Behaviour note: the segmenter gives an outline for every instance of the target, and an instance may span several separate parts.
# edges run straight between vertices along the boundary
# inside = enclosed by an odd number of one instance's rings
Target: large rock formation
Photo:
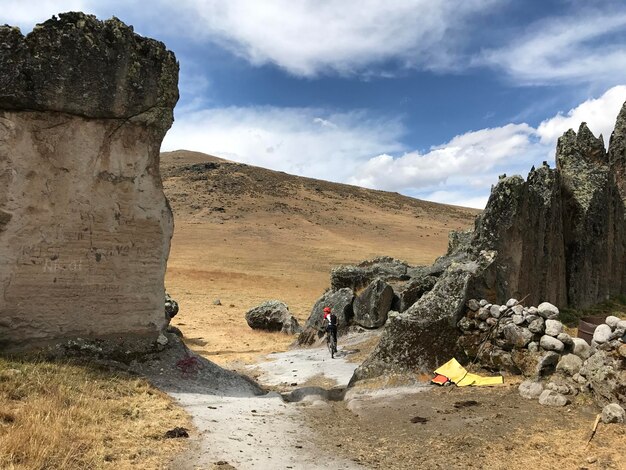
[[[162,43],[141,37],[116,18],[103,22],[83,13],[66,13],[37,26],[25,38],[16,27],[0,26],[0,259],[0,344],[3,348],[27,346],[60,338],[140,336],[152,340],[166,323],[163,308],[163,280],[173,227],[172,215],[162,190],[158,164],[160,144],[173,119],[173,108],[177,100],[178,63]]]
[[[552,170],[545,164],[540,168],[532,169],[526,181],[518,176],[502,178],[493,189],[485,211],[477,219],[473,236],[458,234],[452,237],[448,254],[437,261],[430,270],[421,271],[439,276],[436,285],[403,314],[392,314],[377,349],[355,373],[355,379],[370,377],[389,371],[430,371],[459,353],[457,340],[460,331],[456,326],[468,298],[483,298],[495,303],[503,303],[510,298],[522,299],[531,304],[547,301],[560,307],[586,307],[626,292],[626,227],[624,202],[626,198],[626,104],[620,113],[607,153],[601,138],[595,138],[583,122],[578,132],[568,131],[558,141],[556,156],[557,168]]]

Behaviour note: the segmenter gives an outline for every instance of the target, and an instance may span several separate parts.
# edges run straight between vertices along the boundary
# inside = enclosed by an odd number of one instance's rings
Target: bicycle
[[[334,358],[334,356],[337,351],[337,346],[336,341],[334,336],[329,329],[326,332],[326,336],[327,346],[331,355],[331,358]]]

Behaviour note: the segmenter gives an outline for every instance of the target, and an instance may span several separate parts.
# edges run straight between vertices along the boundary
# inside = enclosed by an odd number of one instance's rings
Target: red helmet
[[[324,313],[331,313],[331,309],[330,307],[326,307],[323,309]]]

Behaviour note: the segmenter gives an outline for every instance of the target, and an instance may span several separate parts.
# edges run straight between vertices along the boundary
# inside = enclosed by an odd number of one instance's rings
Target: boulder
[[[610,329],[615,329],[621,320],[618,317],[614,316],[607,316],[605,320],[605,324],[612,328]]]
[[[533,333],[526,328],[521,327],[514,324],[507,324],[503,330],[503,334],[509,347],[512,348],[524,348],[528,344],[529,344],[533,337]]]
[[[563,325],[560,321],[556,320],[547,319],[545,323],[545,334],[549,336],[556,337],[563,331]]]
[[[611,337],[612,333],[611,327],[606,324],[602,324],[597,326],[594,332],[593,336],[593,340],[597,343],[605,343],[609,341]]]
[[[367,287],[362,293],[355,297],[353,305],[354,319],[355,323],[366,328],[378,328],[384,325],[387,320],[387,315],[390,310],[393,298],[393,290],[390,285],[380,279],[377,279],[367,286]]]
[[[501,314],[500,306],[498,305],[492,305],[490,308],[490,315],[494,318],[499,318]]]
[[[468,309],[475,312],[476,311],[478,311],[481,306],[479,302],[475,299],[470,299],[467,303],[467,305]]]
[[[604,424],[619,423],[624,423],[625,419],[626,411],[619,404],[613,403],[605,406],[602,411],[601,419]]]
[[[556,338],[547,335],[543,335],[540,340],[540,346],[544,349],[548,351],[554,351],[559,353],[564,350],[564,344]]]
[[[485,308],[486,307],[481,307],[478,311],[476,316],[477,316],[478,319],[484,321],[488,319],[490,315],[489,309]]]
[[[572,348],[573,346],[573,341],[572,337],[568,334],[564,332],[562,332],[558,334],[556,338],[564,344],[565,348]]]
[[[464,312],[468,289],[473,276],[492,260],[491,255],[486,253],[476,261],[458,262],[451,265],[439,279],[436,285],[405,312],[390,316],[377,348],[373,352],[355,372],[352,381],[374,377],[388,371],[432,371],[453,357],[458,350],[457,342],[459,335],[456,325]]]
[[[297,334],[302,332],[302,328],[300,327],[296,318],[290,313],[287,305],[281,301],[275,300],[271,300],[265,302],[258,306],[248,311],[245,315],[246,320],[250,328],[263,330],[273,332],[279,331],[286,334]]]
[[[159,151],[164,135],[173,122],[173,109],[178,99],[178,64],[174,55],[160,42],[143,37],[116,18],[100,22],[93,16],[75,12],[61,14],[37,26],[25,37],[18,28],[0,25],[0,247],[0,347],[6,350],[34,347],[76,337],[125,341],[138,348],[153,343],[169,321],[164,314],[164,277],[173,229],[172,213],[164,194],[159,171]]]
[[[574,354],[567,354],[562,356],[556,367],[557,372],[561,372],[569,376],[573,376],[579,372],[583,364],[583,360],[578,356]]]
[[[528,328],[530,331],[536,334],[544,334],[545,330],[545,320],[541,317],[537,317],[529,321]]]
[[[527,380],[520,384],[518,389],[520,394],[523,398],[530,399],[535,399],[539,398],[543,391],[543,385],[539,382]]]
[[[565,396],[557,392],[550,390],[544,390],[539,397],[539,403],[542,405],[562,407],[567,405],[570,401]]]
[[[347,288],[356,291],[368,285],[373,281],[378,278],[388,281],[393,280],[407,280],[422,271],[416,270],[411,277],[407,272],[409,266],[404,262],[390,257],[381,257],[365,261],[355,266],[346,265],[334,268],[331,272],[331,289],[336,291],[340,289]]]
[[[548,302],[543,302],[537,307],[537,311],[539,315],[545,319],[550,319],[552,320],[557,318],[559,314],[559,311],[557,307]]]
[[[353,311],[352,307],[354,296],[353,291],[349,288],[345,288],[335,291],[328,291],[316,302],[306,323],[303,331],[299,336],[297,340],[297,344],[302,345],[310,345],[320,336],[319,332],[323,325],[323,308],[330,307],[333,313],[337,316],[338,322],[338,332],[343,332],[352,321],[353,315]]]

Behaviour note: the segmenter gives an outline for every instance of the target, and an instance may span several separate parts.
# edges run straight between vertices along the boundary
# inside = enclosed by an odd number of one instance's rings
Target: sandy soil
[[[559,408],[540,406],[536,400],[524,400],[517,392],[517,382],[513,382],[504,386],[483,388],[429,388],[418,393],[389,395],[385,397],[352,398],[348,395],[345,402],[332,402],[325,408],[305,408],[306,424],[319,431],[315,434],[319,446],[329,452],[352,459],[368,468],[414,469],[419,468],[477,468],[504,469],[549,468],[574,469],[623,469],[626,456],[626,426],[600,424],[596,435],[588,447],[586,445],[597,411],[592,405],[580,404]],[[324,431],[332,421],[334,432],[330,438]]]

